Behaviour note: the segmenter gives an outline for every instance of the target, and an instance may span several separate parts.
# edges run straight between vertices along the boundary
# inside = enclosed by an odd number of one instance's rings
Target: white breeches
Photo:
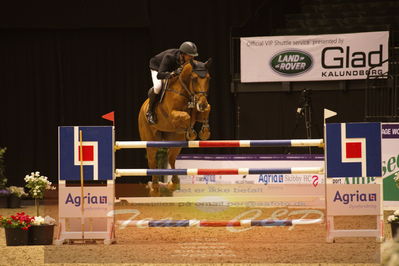
[[[151,74],[153,83],[154,91],[156,94],[160,94],[159,93],[162,87],[162,80],[158,79],[157,76],[158,72],[154,70],[151,69]]]

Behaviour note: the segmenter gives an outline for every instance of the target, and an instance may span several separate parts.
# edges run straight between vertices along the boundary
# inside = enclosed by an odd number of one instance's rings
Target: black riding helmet
[[[181,52],[194,57],[198,56],[197,48],[195,44],[193,42],[187,41],[181,44],[179,49]]]

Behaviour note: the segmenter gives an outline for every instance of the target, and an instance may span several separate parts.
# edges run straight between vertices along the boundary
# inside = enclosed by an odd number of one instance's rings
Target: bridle
[[[181,78],[181,76],[179,76],[179,81],[182,86],[184,90],[188,95],[182,93],[178,91],[173,90],[167,87],[166,91],[170,91],[182,96],[188,99],[187,106],[188,109],[192,109],[195,108],[195,107],[198,102],[199,95],[203,95],[207,98],[207,91],[197,91],[194,89],[195,85],[192,78],[190,78],[191,86],[193,89],[193,91],[191,91]],[[206,69],[202,69],[198,70],[199,69],[193,69],[193,72],[197,73],[200,77],[205,77],[207,71]]]

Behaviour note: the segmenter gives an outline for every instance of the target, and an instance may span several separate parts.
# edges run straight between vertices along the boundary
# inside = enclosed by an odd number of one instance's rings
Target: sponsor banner
[[[174,192],[174,196],[179,197],[193,197],[200,201],[203,200],[221,201],[230,203],[235,202],[233,206],[249,206],[247,202],[255,202],[253,206],[275,207],[278,206],[305,206],[313,208],[324,208],[325,204],[324,199],[325,195],[324,176],[312,174],[261,174],[259,175],[219,175],[179,176],[181,186],[180,190]],[[281,154],[265,155],[244,154],[238,155],[196,155],[180,155],[176,161],[176,168],[247,168],[296,167],[304,167],[308,166],[321,167],[324,163],[322,155],[285,155]]]
[[[380,184],[351,185],[346,184],[342,185],[336,184],[329,184],[327,187],[327,215],[354,215],[355,212],[357,216],[358,215],[380,215],[380,207],[381,203]]]
[[[258,155],[250,154],[248,155],[182,155],[177,158],[176,163],[176,168],[239,168],[264,168],[293,167],[324,167],[323,155],[285,155],[281,154],[271,155]],[[324,175],[316,174],[262,174],[258,175],[209,175],[187,176],[180,176],[180,180],[181,184],[261,184],[265,185],[272,184],[308,184],[314,187],[324,183]]]
[[[105,188],[105,186],[90,187],[86,186],[84,188],[84,215],[87,217],[106,217],[108,212],[113,209],[114,199],[114,185],[108,184]],[[59,213],[62,214],[62,217],[82,217],[82,206],[81,191],[81,187],[67,187],[64,185],[60,185],[59,194]]]
[[[384,195],[384,206],[388,208],[399,208],[399,189],[396,184],[393,178],[399,173],[399,123],[382,123],[382,152],[383,156],[382,161],[383,191]]]
[[[388,71],[388,63],[378,67],[384,60],[388,59],[388,47],[389,31],[383,31],[381,32],[372,32],[341,34],[294,36],[250,37],[241,38],[240,44],[241,62],[241,82],[271,82],[337,80],[366,79],[368,71],[371,67],[375,67],[370,74],[374,75],[378,75]]]

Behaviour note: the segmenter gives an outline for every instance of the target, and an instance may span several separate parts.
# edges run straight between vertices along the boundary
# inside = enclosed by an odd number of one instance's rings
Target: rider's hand
[[[180,68],[178,68],[173,72],[177,75],[179,75],[182,71],[182,67],[178,67]]]

